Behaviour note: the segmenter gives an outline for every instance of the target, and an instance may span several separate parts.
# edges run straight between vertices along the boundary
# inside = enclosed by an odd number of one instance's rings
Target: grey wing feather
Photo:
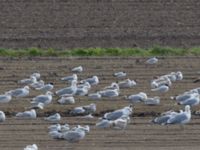
[[[48,97],[46,96],[39,96],[37,97],[36,97],[34,101],[37,102],[43,103],[47,101],[48,99]]]
[[[7,96],[0,96],[0,100],[8,99],[7,98]]]
[[[170,119],[170,116],[162,116],[155,118],[153,121],[153,123],[163,125],[167,123],[168,119]]]
[[[17,89],[15,90],[14,90],[11,92],[13,96],[14,95],[18,95],[22,93],[22,90],[21,89]]]
[[[190,99],[182,102],[181,104],[186,105],[190,105],[190,106],[194,105],[197,101],[195,98],[194,99]]]
[[[180,114],[178,115],[177,115],[169,119],[168,123],[171,124],[175,124],[180,123],[188,118],[186,116],[185,114]]]
[[[28,112],[25,112],[21,113],[22,112],[19,113],[15,116],[20,117],[30,117],[32,115]]]
[[[65,137],[66,139],[73,142],[74,141],[78,140],[81,136],[79,132],[71,131],[72,132],[68,132]]]
[[[116,111],[114,112],[108,113],[106,116],[107,119],[110,120],[115,120],[121,117],[122,115],[123,117],[123,112],[121,111]]]

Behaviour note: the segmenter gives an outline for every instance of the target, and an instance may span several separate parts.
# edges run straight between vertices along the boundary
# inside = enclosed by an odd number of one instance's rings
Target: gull
[[[69,142],[78,142],[84,138],[86,134],[85,130],[82,128],[77,128],[77,129],[73,131],[73,130],[63,133],[63,138]]]
[[[29,110],[31,111],[26,111],[17,113],[16,116],[17,118],[26,119],[36,119],[37,115],[35,110],[33,109]]]
[[[117,72],[113,74],[114,77],[121,78],[126,77],[127,73],[126,75],[126,72]]]
[[[150,90],[152,91],[161,93],[165,93],[168,92],[169,88],[170,87],[166,84],[167,85],[162,85],[159,87],[152,89]]]
[[[135,86],[136,86],[136,82],[133,80],[127,79],[125,80],[118,83],[118,84],[120,88],[131,88]]]
[[[5,113],[2,111],[0,111],[0,122],[4,122],[6,119]]]
[[[63,95],[58,101],[59,104],[74,104],[75,102],[75,100],[73,96],[67,96]]]
[[[89,114],[84,116],[81,118],[90,119],[94,118],[95,117],[91,115],[93,114]]]
[[[30,78],[21,80],[17,83],[23,84],[27,84],[26,85],[34,83],[38,82],[37,81],[36,77],[32,76]]]
[[[173,116],[177,115],[179,113],[172,111],[168,111],[166,112],[161,114],[161,116],[157,117],[152,120],[152,123],[162,125],[166,125],[168,120]]]
[[[69,76],[61,78],[62,81],[72,82],[72,81],[76,80],[77,82],[78,78],[77,74],[73,74],[72,76]]]
[[[7,92],[12,94],[11,95],[11,96],[16,97],[25,97],[29,95],[29,86],[25,86],[24,88],[20,88],[13,90]]]
[[[149,59],[145,62],[148,64],[152,65],[157,63],[158,61],[159,60],[155,57],[153,57]]]
[[[50,91],[54,88],[54,84],[53,83],[49,83],[47,84],[46,84],[38,88],[35,89],[41,91],[45,92]]]
[[[63,125],[59,124],[55,124],[48,127],[49,132],[54,131],[65,132],[70,130],[69,124],[65,124]]]
[[[175,72],[171,72],[170,74],[166,75],[172,82],[175,82],[177,80],[177,76]]]
[[[73,68],[71,71],[75,73],[81,73],[83,71],[83,67],[82,66],[78,66],[78,67]]]
[[[102,118],[109,120],[115,120],[122,117],[126,117],[132,114],[132,105],[130,105],[130,106],[122,108],[123,109],[119,109],[109,113],[104,114],[104,117]]]
[[[60,132],[56,130],[52,130],[54,131],[49,131],[49,133],[48,133],[51,138],[56,139],[63,139],[63,134]]]
[[[119,96],[119,93],[117,89],[111,90],[108,89],[108,90],[99,91],[98,93],[101,94],[102,97],[107,97],[112,98],[110,97],[115,97]]]
[[[54,123],[59,122],[61,119],[61,117],[59,113],[57,113],[48,117],[45,117],[44,120]]]
[[[44,81],[42,80],[40,80],[31,84],[30,85],[31,87],[35,89],[40,88],[44,86]]]
[[[47,105],[51,103],[52,99],[52,97],[53,93],[49,91],[48,92],[47,91],[45,95],[39,95],[33,98],[31,103],[44,103],[42,104]]]
[[[83,106],[83,108],[85,111],[85,113],[90,114],[95,112],[96,110],[96,104],[92,103],[91,104]]]
[[[85,113],[85,109],[84,108],[80,106],[81,107],[75,107],[72,111],[71,109],[70,114],[74,115],[78,115],[83,114]]]
[[[129,100],[129,102],[133,103],[137,103],[145,100],[146,98],[147,100],[147,94],[143,92],[140,92],[140,93],[133,95],[127,96],[129,97],[125,96],[125,99]]]
[[[61,130],[59,131],[64,132],[71,130],[70,129],[70,128],[69,124],[63,124],[65,125],[61,125]]]
[[[31,103],[31,106],[27,108],[30,109],[42,109],[40,110],[44,109],[44,103],[39,103],[41,102],[37,103]]]
[[[31,145],[27,145],[24,149],[25,150],[38,150],[38,146],[35,144]]]
[[[71,110],[70,114],[74,115],[78,115],[89,114],[94,113],[96,110],[96,104],[92,103],[91,104],[83,106],[76,107],[72,110]]]
[[[171,118],[167,120],[167,124],[178,124],[182,125],[187,123],[190,122],[191,118],[191,113],[190,106],[188,105],[185,106],[185,111],[181,112],[176,115],[172,116]]]
[[[102,119],[100,122],[96,123],[96,127],[99,128],[104,129],[113,127],[114,123],[114,121],[105,119]]]
[[[109,86],[105,87],[104,90],[115,90],[115,89],[119,90],[119,85],[115,82],[114,82]]]
[[[53,124],[55,125],[50,125],[48,128],[49,131],[61,131],[61,125],[59,124]]]
[[[85,87],[89,90],[91,88],[91,84],[90,86],[89,82],[85,82],[81,84],[76,85],[78,86],[76,87],[81,88]]]
[[[56,90],[56,95],[61,96],[67,94],[74,95],[76,93],[77,87],[77,82],[78,81],[74,80],[71,82],[71,86],[69,87],[64,88],[57,91]]]
[[[188,92],[186,92],[184,93],[174,97],[173,96],[170,98],[176,100],[177,104],[178,103],[182,101],[184,101],[192,97],[194,93]]]
[[[88,87],[84,86],[86,87],[78,88],[77,89],[75,95],[84,96],[88,94]]]
[[[195,93],[191,95],[191,97],[184,100],[178,102],[178,104],[182,105],[186,105],[193,106],[198,105],[200,102],[200,95],[196,93]]]
[[[151,83],[151,88],[155,88],[159,87],[163,85],[166,85],[171,86],[172,84],[171,80],[167,77],[162,77],[160,80],[156,79],[158,80],[153,80]]]
[[[97,85],[99,82],[99,80],[97,76],[93,76],[93,77],[83,80],[80,82],[83,83],[87,82],[91,85]]]
[[[145,105],[159,105],[160,103],[160,97],[156,96],[157,97],[149,98],[145,99],[144,102]]]
[[[200,88],[196,88],[194,89],[193,89],[185,93],[196,93],[200,94]]]
[[[78,125],[70,130],[74,131],[78,129],[81,129],[85,131],[87,133],[91,132],[90,131],[90,129],[89,125],[81,126],[82,125]]]
[[[176,79],[179,81],[183,79],[183,75],[181,71],[178,71],[176,74]]]
[[[96,93],[94,93],[88,94],[88,98],[94,100],[98,100],[102,98],[101,94],[98,92]]]
[[[40,73],[34,73],[29,76],[31,77],[35,77],[37,80],[40,79],[41,76]]]
[[[10,92],[5,92],[5,94],[1,95],[0,96],[0,103],[7,103],[11,101],[12,97]]]
[[[128,120],[124,118],[119,118],[115,120],[114,120],[113,124],[113,128],[116,129],[122,130],[126,128],[128,123]]]

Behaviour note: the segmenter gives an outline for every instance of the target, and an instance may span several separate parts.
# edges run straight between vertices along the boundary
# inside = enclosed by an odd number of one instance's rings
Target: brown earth
[[[61,49],[79,47],[150,47],[156,45],[176,47],[192,47],[199,46],[200,40],[200,23],[199,19],[200,13],[200,1],[196,0],[142,0],[60,0],[28,0],[1,0],[0,11],[0,47],[5,48],[24,48],[31,47],[52,48]]]
[[[31,98],[41,93],[31,90],[30,97],[18,99],[14,98],[9,104],[0,104],[0,109],[6,112],[8,118],[5,122],[0,124],[0,150],[20,150],[28,144],[36,143],[40,150],[55,150],[78,149],[86,150],[90,149],[99,150],[106,150],[110,149],[123,150],[136,149],[143,150],[150,149],[148,150],[162,149],[166,150],[179,149],[200,149],[200,117],[193,114],[195,110],[199,110],[199,106],[192,108],[193,115],[192,120],[183,130],[178,126],[169,126],[169,129],[165,126],[151,125],[150,120],[161,112],[171,109],[178,110],[183,107],[178,106],[168,97],[176,95],[192,88],[199,87],[199,83],[193,83],[194,79],[199,76],[199,71],[200,57],[159,57],[159,63],[153,66],[144,65],[145,58],[134,58],[130,57],[122,58],[117,57],[101,58],[96,57],[90,58],[76,58],[72,57],[70,58],[0,58],[0,67],[1,71],[0,82],[0,93],[23,86],[16,83],[20,80],[27,77],[34,72],[40,72],[44,81],[49,82],[53,81],[55,84],[55,90],[66,86],[66,83],[61,82],[60,78],[67,75],[71,75],[70,68],[83,64],[84,72],[78,75],[79,79],[83,79],[90,76],[95,75],[99,76],[100,80],[100,84],[92,88],[90,92],[98,90],[116,80],[112,75],[114,72],[121,71],[127,72],[129,78],[136,80],[138,84],[135,88],[129,89],[121,90],[121,97],[114,99],[105,99],[98,101],[92,101],[87,99],[87,97],[75,97],[77,103],[73,105],[60,106],[56,101],[57,97],[54,97],[53,103],[48,106],[43,110],[38,110],[38,116],[37,120],[16,120],[13,115],[19,111],[24,111],[26,107],[30,106],[30,102]],[[166,74],[172,71],[182,71],[184,76],[183,80],[178,82],[174,82],[168,93],[161,95],[161,106],[145,106],[142,104],[136,104],[134,107],[134,113],[131,119],[131,123],[125,131],[96,129],[94,125],[97,121],[98,117],[103,115],[102,113],[126,106],[130,103],[123,99],[123,95],[135,94],[142,91],[146,92],[150,96],[154,96],[158,94],[150,92],[150,80],[155,76]],[[56,111],[60,112],[63,116],[61,123],[68,123],[73,126],[78,124],[83,125],[87,124],[91,126],[91,132],[79,143],[69,143],[65,141],[59,141],[51,139],[48,135],[47,128],[50,124],[44,121],[43,117]],[[97,111],[95,119],[90,120],[77,117],[70,117],[68,113],[73,107],[93,103],[97,103]]]

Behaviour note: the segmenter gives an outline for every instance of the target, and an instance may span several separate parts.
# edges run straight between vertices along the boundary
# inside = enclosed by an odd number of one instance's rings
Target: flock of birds
[[[58,103],[62,105],[73,104],[75,103],[74,95],[82,96],[86,96],[92,100],[99,100],[103,98],[113,98],[118,97],[120,93],[120,89],[127,88],[131,88],[137,86],[137,83],[133,80],[128,79],[124,79],[128,75],[124,72],[117,72],[113,74],[116,78],[121,79],[118,83],[114,82],[110,85],[94,93],[89,92],[91,88],[99,83],[99,78],[96,76],[79,81],[77,74],[83,72],[83,66],[79,66],[72,69],[73,75],[61,78],[61,80],[70,84],[70,86],[63,88],[53,92],[54,87],[53,83],[44,84],[46,83],[40,79],[41,75],[38,73],[33,73],[29,78],[18,81],[18,83],[26,86],[12,90],[6,91],[4,95],[0,95],[0,103],[8,103],[14,98],[18,98],[27,97],[30,93],[30,88],[41,92],[42,94],[35,97],[31,99],[30,106],[27,111],[16,113],[15,117],[21,119],[33,119],[37,118],[37,109],[43,109],[52,102],[54,95],[59,96]],[[100,117],[97,123],[96,122],[96,127],[101,129],[110,128],[124,130],[130,122],[130,117],[133,113],[133,108],[134,104],[142,102],[146,105],[160,105],[160,97],[148,97],[146,93],[140,91],[140,93],[127,96],[123,97],[130,102],[130,105],[114,111],[112,112],[105,113],[101,119]],[[176,100],[177,103],[185,106],[185,109],[178,112],[172,111],[168,111],[163,113],[159,116],[155,118],[150,122],[161,125],[178,124],[182,125],[191,121],[191,112],[190,107],[200,104],[200,88],[196,88],[185,92],[177,96],[171,97],[171,99]],[[90,126],[87,125],[83,126],[79,125],[72,127],[68,124],[58,124],[62,116],[58,113],[53,114],[43,119],[52,123],[48,128],[50,138],[57,139],[65,140],[69,142],[77,142],[83,139],[90,131]],[[150,82],[151,92],[164,93],[168,92],[173,82],[179,81],[183,79],[182,72],[178,71],[179,72],[172,72],[168,74],[161,76],[157,77]],[[91,104],[83,106],[76,107],[70,111],[70,114],[74,116],[80,115],[85,118],[93,118],[93,115],[96,111],[96,103],[91,103]],[[144,63],[151,65],[156,64],[159,60],[155,57],[149,59]],[[36,144],[25,146],[24,150],[39,150]],[[6,120],[6,116],[4,112],[0,110],[0,122],[4,122]]]

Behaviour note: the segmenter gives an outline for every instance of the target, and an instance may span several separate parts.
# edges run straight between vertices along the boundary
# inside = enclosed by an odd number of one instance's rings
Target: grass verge
[[[87,56],[189,56],[187,55],[194,56],[200,56],[200,47],[198,47],[187,49],[175,48],[165,47],[161,47],[157,46],[152,48],[147,49],[137,48],[78,48],[69,50],[65,50],[45,49],[34,48],[22,49],[0,49],[0,56],[16,57],[31,56],[31,57],[38,56]]]

